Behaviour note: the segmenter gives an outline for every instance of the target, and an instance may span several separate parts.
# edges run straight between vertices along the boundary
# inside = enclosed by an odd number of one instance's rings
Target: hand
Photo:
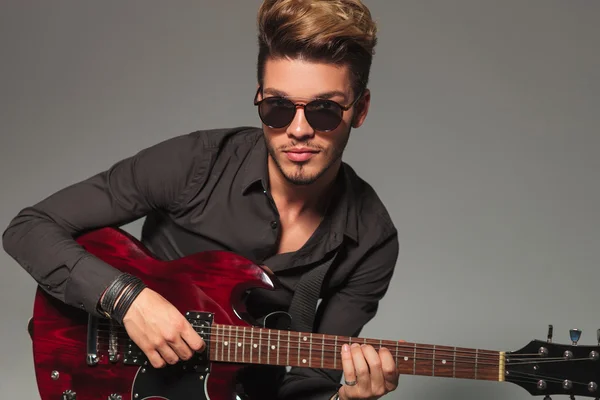
[[[348,382],[339,389],[339,400],[375,400],[396,389],[398,384],[399,375],[393,358],[389,350],[385,348],[380,348],[379,354],[371,345],[359,345],[355,343],[350,346],[346,344],[342,347],[342,364],[345,381]],[[348,385],[348,383],[356,382],[352,385]]]
[[[123,323],[129,336],[138,346],[148,358],[150,363],[156,368],[161,368],[167,364],[174,364],[180,360],[189,360],[195,351],[201,351],[205,345],[204,341],[180,312],[174,306],[158,293],[146,287],[137,297],[123,318]]]

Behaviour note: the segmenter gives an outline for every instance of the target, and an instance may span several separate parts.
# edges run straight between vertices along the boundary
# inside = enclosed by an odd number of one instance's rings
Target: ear
[[[359,128],[364,122],[368,113],[370,104],[371,94],[369,89],[365,89],[362,95],[360,100],[356,103],[355,108],[355,112],[352,121],[352,128]]]

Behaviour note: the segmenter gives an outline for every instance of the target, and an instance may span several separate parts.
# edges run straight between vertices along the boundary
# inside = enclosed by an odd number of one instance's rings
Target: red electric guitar
[[[577,345],[581,331],[571,330],[572,344],[551,343],[552,326],[546,341],[534,340],[518,351],[507,352],[352,337],[346,337],[271,329],[251,325],[246,317],[241,295],[248,289],[255,287],[274,289],[275,281],[269,272],[244,258],[228,252],[205,252],[168,262],[157,260],[135,238],[118,229],[105,228],[82,235],[77,241],[90,252],[118,269],[138,276],[151,288],[161,294],[183,313],[207,344],[205,352],[190,360],[160,369],[153,368],[136,345],[129,339],[124,329],[109,320],[93,317],[84,311],[58,301],[38,288],[29,330],[33,343],[33,354],[37,384],[42,400],[131,400],[154,399],[183,400],[230,400],[235,398],[235,376],[239,369],[250,364],[342,369],[340,350],[343,343],[369,343],[377,348],[384,346],[391,350],[401,374],[508,382],[519,385],[532,395],[548,397],[552,394],[599,397],[600,369],[600,347]]]

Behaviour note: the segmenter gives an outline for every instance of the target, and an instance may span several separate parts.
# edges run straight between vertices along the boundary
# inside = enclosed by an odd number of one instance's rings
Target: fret
[[[399,369],[399,359],[398,355],[399,345],[397,342],[395,345],[395,359],[396,369]]]
[[[325,367],[324,366],[324,361],[325,355],[324,357],[325,339],[325,335],[322,335],[322,341],[321,358],[321,368]],[[338,350],[334,349],[334,357],[338,356],[337,355],[337,351]]]
[[[298,356],[297,365],[301,365],[300,359],[301,357],[301,334],[299,333],[297,333],[298,337]]]
[[[455,361],[454,361],[456,352],[455,352],[454,348],[445,346],[435,346],[434,349],[435,350],[433,362],[434,368],[434,376],[443,377],[452,377],[455,372]]]
[[[280,349],[281,345],[280,338],[281,332],[282,331],[278,330],[278,335],[276,349],[277,347],[277,362],[276,360],[277,365],[280,365]]]
[[[218,354],[219,356],[218,347],[219,342],[218,337],[218,331],[219,325],[214,325],[212,333],[213,331],[214,336],[211,341],[212,343],[213,341],[214,345],[215,351],[214,349],[215,356],[215,360],[219,361],[219,359]]]
[[[252,363],[254,362],[252,354],[252,351],[254,347],[254,327],[251,327],[250,330],[250,340],[249,353],[249,357],[250,363]]]
[[[241,345],[240,341],[239,343],[238,326],[236,326],[235,329],[235,340],[234,361],[238,362],[238,349]]]
[[[270,364],[271,345],[271,330],[268,331],[267,349],[267,364]]]
[[[258,351],[258,360],[259,364],[261,363],[262,349],[262,328],[258,328],[259,332],[259,336]]]
[[[310,333],[309,338],[309,357],[308,365],[311,366],[312,366],[312,333]]]
[[[453,373],[452,377],[455,378],[456,376],[456,347],[454,347],[453,356]]]
[[[435,345],[433,346],[432,359],[432,376],[435,376]]]
[[[413,374],[416,374],[416,364],[417,350],[416,346],[418,345],[415,343],[413,345]]]
[[[291,331],[288,331],[287,351],[286,367],[287,366],[291,365],[290,364],[289,358],[290,354],[290,350],[291,336]]]
[[[336,334],[335,338],[334,351],[335,349],[334,364],[334,369],[337,369],[337,360],[338,356],[342,356],[339,354],[341,353],[337,351],[337,342],[338,338]]]
[[[242,361],[244,364],[245,360],[245,355],[246,337],[246,328],[244,325],[243,329],[243,333],[242,342],[243,343],[242,348]]]

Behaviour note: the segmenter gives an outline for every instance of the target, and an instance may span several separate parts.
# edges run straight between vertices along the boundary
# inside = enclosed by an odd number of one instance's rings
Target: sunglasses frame
[[[262,86],[259,86],[254,98],[254,105],[257,106],[258,112],[262,122],[271,128],[276,129],[280,129],[288,125],[293,121],[293,116],[289,123],[281,127],[275,127],[271,126],[264,121],[260,111],[260,106],[265,100],[272,99],[283,99],[291,102],[294,106],[296,110],[294,116],[298,108],[304,109],[313,102],[318,101],[325,101],[333,103],[340,108],[339,122],[334,128],[326,130],[317,129],[308,122],[314,130],[322,132],[329,132],[337,129],[342,120],[343,112],[350,110],[361,98],[363,94],[362,90],[357,97],[349,104],[344,106],[337,102],[332,100],[315,98],[306,102],[293,102],[289,97],[283,96],[274,96],[264,97],[260,100],[257,99],[262,90]]]

